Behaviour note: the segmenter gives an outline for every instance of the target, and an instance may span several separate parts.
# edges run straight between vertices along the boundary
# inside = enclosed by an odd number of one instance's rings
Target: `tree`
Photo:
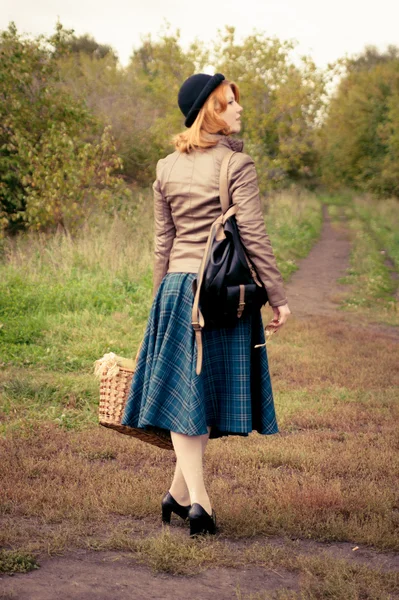
[[[63,52],[70,33],[57,24],[55,35],[48,38],[41,36],[33,40],[19,35],[14,24],[10,24],[8,30],[0,32],[0,226],[12,231],[22,226],[55,225],[60,223],[51,203],[49,193],[40,199],[41,207],[47,215],[46,219],[34,220],[32,216],[33,203],[38,202],[37,190],[47,189],[43,182],[58,176],[68,178],[67,172],[72,158],[65,153],[64,139],[72,144],[75,156],[91,155],[96,172],[101,173],[101,162],[104,156],[96,150],[104,146],[98,126],[84,103],[76,100],[60,85],[58,61]],[[74,162],[76,181],[84,179],[83,169],[87,168],[87,162]],[[68,205],[77,202],[71,187],[68,194],[63,196],[64,207],[62,212],[68,212]],[[92,180],[93,185],[104,187],[113,184],[103,171],[103,177]],[[120,169],[120,162],[109,144],[106,159]],[[48,172],[43,172],[42,163],[47,164]],[[51,151],[58,166],[51,162]],[[41,173],[41,186],[37,184]]]
[[[150,121],[146,132],[154,141],[157,155],[170,149],[172,135],[183,129],[183,118],[177,104],[177,97],[180,86],[185,79],[194,73],[195,69],[193,50],[184,53],[179,43],[180,35],[178,31],[174,34],[167,29],[165,33],[159,36],[158,40],[154,41],[150,35],[144,37],[140,48],[133,52],[127,71],[127,76],[132,89],[137,90],[142,97],[145,108],[144,119]]]
[[[363,52],[347,61],[347,67],[349,72],[370,71],[377,65],[388,63],[399,59],[399,48],[393,45],[389,45],[386,52],[381,52],[374,46],[370,45],[365,47]]]
[[[387,53],[379,55],[375,50],[367,49],[358,59],[349,61],[346,73],[331,100],[326,120],[321,130],[322,173],[324,181],[330,185],[342,184],[373,192],[379,195],[398,195],[399,188],[398,149],[399,128],[398,123],[399,75],[399,50],[391,47]]]
[[[323,73],[319,72],[312,60],[305,57],[295,64],[292,56],[293,44],[268,37],[261,33],[255,33],[249,36],[241,43],[236,42],[234,28],[228,26],[215,46],[214,53],[217,70],[227,74],[229,79],[234,81],[239,85],[243,98],[245,122],[243,133],[247,146],[258,162],[261,185],[265,188],[281,184],[289,180],[305,180],[316,170],[317,154],[315,144],[316,129],[315,124],[318,114],[322,108],[326,81]]]
[[[194,53],[197,58],[201,53],[197,46],[188,52],[183,52],[179,44],[179,33],[173,34],[168,29],[155,40],[150,36],[144,37],[141,46],[134,51],[128,67],[123,70],[108,54],[100,59],[94,60],[86,54],[75,55],[64,53],[59,60],[58,65],[63,89],[85,104],[103,125],[111,125],[115,138],[116,148],[123,161],[125,178],[140,185],[147,185],[153,181],[156,163],[159,157],[170,151],[172,134],[183,128],[183,119],[176,102],[178,90],[184,78],[194,72]]]
[[[85,35],[78,36],[72,35],[66,45],[66,51],[74,54],[78,54],[82,53],[87,55],[94,59],[101,59],[108,55],[111,57],[114,62],[117,62],[118,58],[117,54],[111,46],[106,44],[99,44],[90,34],[83,34]]]
[[[20,139],[20,152],[30,165],[29,173],[23,177],[26,198],[24,211],[21,216],[29,228],[37,230],[56,227],[69,231],[75,230],[87,221],[95,209],[106,209],[114,205],[116,197],[130,196],[122,181],[112,174],[121,167],[121,161],[116,152],[110,129],[106,128],[98,144],[82,143],[69,135],[66,126],[62,124],[52,126],[44,135],[39,144],[33,145],[26,139]]]

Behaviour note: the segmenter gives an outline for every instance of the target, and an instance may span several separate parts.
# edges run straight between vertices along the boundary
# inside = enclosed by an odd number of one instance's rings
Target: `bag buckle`
[[[237,314],[237,318],[241,317],[243,313],[245,305],[245,287],[242,283],[239,286],[239,300]]]
[[[239,302],[237,314],[237,317],[240,318],[244,312],[245,302]]]
[[[195,332],[196,331],[201,331],[202,328],[199,322],[192,322],[192,326]]]

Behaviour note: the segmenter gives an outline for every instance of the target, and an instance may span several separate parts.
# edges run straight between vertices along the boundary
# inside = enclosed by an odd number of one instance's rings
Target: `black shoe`
[[[195,536],[202,535],[207,533],[211,534],[215,534],[217,530],[216,523],[216,515],[214,510],[212,510],[212,515],[206,512],[200,504],[194,503],[191,507],[188,514],[190,522],[190,536]]]
[[[161,504],[162,510],[162,522],[169,524],[171,520],[171,513],[173,512],[179,516],[184,520],[186,520],[188,516],[190,505],[187,506],[183,506],[176,502],[175,500],[168,491],[163,499]]]

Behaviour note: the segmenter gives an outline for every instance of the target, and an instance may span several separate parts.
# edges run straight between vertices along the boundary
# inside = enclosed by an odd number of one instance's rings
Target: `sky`
[[[116,50],[122,64],[126,65],[133,49],[139,47],[142,35],[151,34],[154,38],[169,23],[173,32],[180,30],[182,47],[186,47],[196,38],[208,43],[217,37],[217,32],[227,25],[235,27],[238,41],[256,30],[281,40],[297,40],[297,53],[310,55],[321,68],[346,55],[353,55],[362,51],[366,45],[374,45],[382,51],[390,44],[399,45],[399,0],[382,0],[378,2],[367,0],[231,0],[224,2],[213,0],[203,0],[196,2],[175,0],[0,0],[0,30],[6,29],[10,21],[14,21],[19,31],[35,35],[53,33],[58,18],[65,28],[73,28],[76,35],[91,34],[97,42],[110,45]]]

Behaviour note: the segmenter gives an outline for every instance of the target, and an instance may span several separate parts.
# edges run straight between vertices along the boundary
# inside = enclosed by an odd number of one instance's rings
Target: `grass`
[[[168,531],[164,531],[159,534],[145,539],[129,538],[129,542],[121,547],[130,549],[134,561],[148,565],[156,572],[191,576],[211,567],[220,567],[238,569],[255,567],[263,569],[265,573],[274,574],[281,578],[282,586],[287,579],[287,574],[298,581],[299,593],[289,590],[279,590],[275,596],[268,592],[249,595],[245,595],[238,589],[235,594],[238,600],[253,598],[284,598],[285,593],[292,594],[292,598],[298,599],[303,598],[317,599],[326,598],[339,600],[346,599],[382,600],[390,598],[390,593],[399,590],[399,574],[381,569],[357,564],[352,561],[332,556],[322,550],[316,551],[314,555],[298,552],[297,544],[287,541],[279,546],[265,542],[254,542],[238,549],[218,540],[201,540],[194,542],[172,534]]]
[[[275,193],[267,202],[267,211],[266,224],[268,232],[272,241],[273,247],[280,270],[285,280],[298,268],[298,260],[307,256],[315,241],[319,237],[322,221],[322,215],[320,202],[316,196],[298,190],[294,192],[285,192]]]
[[[44,422],[54,423],[65,429],[80,429],[96,423],[96,415],[98,388],[98,382],[88,373],[77,374],[42,371],[35,371],[30,374],[28,369],[15,369],[0,370],[0,388],[1,392],[0,419],[0,434],[9,429],[18,430],[28,421],[39,423]]]
[[[399,461],[396,452],[397,393],[398,379],[395,343],[381,336],[370,337],[366,331],[355,334],[341,322],[319,318],[308,323],[292,320],[290,327],[280,333],[269,346],[270,363],[281,432],[279,436],[265,437],[253,434],[244,443],[238,438],[213,440],[207,449],[206,474],[210,491],[223,528],[221,537],[239,539],[262,535],[281,535],[307,539],[349,541],[373,546],[382,550],[397,549],[398,508],[395,490],[399,469]],[[114,519],[117,532],[118,519],[133,518],[157,524],[160,498],[169,484],[174,464],[173,453],[163,451],[95,426],[96,402],[88,403],[89,420],[78,427],[68,427],[60,420],[45,417],[46,406],[56,404],[50,394],[43,402],[41,417],[36,420],[34,408],[29,409],[29,398],[21,401],[21,388],[32,386],[25,373],[25,383],[7,387],[7,396],[14,399],[13,409],[4,420],[7,434],[0,442],[2,451],[0,505],[2,510],[0,545],[37,552],[55,552],[101,538],[103,525]],[[66,420],[70,419],[76,408],[64,406]],[[59,402],[66,403],[61,389],[56,387]],[[11,381],[11,372],[5,370],[2,378]],[[226,505],[227,496],[235,501]]]
[[[88,371],[95,360],[111,349],[120,355],[134,356],[138,346],[151,304],[152,276],[151,272],[152,248],[151,198],[147,196],[146,201],[139,205],[140,212],[133,223],[115,216],[113,220],[100,222],[74,239],[64,235],[26,235],[3,243],[3,259],[0,265],[0,364],[32,366],[36,369],[76,372]],[[295,267],[295,260],[306,253],[319,233],[321,221],[320,205],[313,196],[293,197],[286,195],[277,198],[270,208],[268,222],[271,238],[276,248],[282,270],[287,276]],[[137,222],[141,223],[141,229],[137,231]]]
[[[292,559],[288,569],[300,574],[299,585],[299,591],[285,588],[273,592],[267,591],[247,595],[238,590],[236,594],[237,600],[362,600],[389,600],[394,597],[390,593],[398,591],[399,579],[397,573],[385,573],[363,566],[354,565],[344,560],[337,560],[325,555],[315,557],[300,556]],[[266,565],[270,567],[269,560]]]
[[[284,565],[287,570],[300,574],[299,593],[287,590],[279,591],[275,598],[283,599],[286,593],[291,594],[291,598],[315,600],[324,598],[336,600],[349,599],[380,600],[390,598],[390,592],[398,591],[399,581],[398,574],[381,572],[362,565],[357,565],[345,560],[334,558],[323,552],[315,556],[297,555],[292,549],[286,548],[281,549],[280,553],[271,553],[268,548],[253,546],[248,552],[254,563],[269,568],[278,568]],[[269,597],[259,594],[258,599]],[[253,595],[254,600],[257,595]]]
[[[0,573],[14,574],[15,573],[25,573],[33,570],[39,568],[39,566],[36,561],[34,557],[17,551],[12,551],[4,550],[0,549]]]
[[[357,215],[368,225],[370,231],[385,254],[389,256],[392,260],[396,269],[399,269],[399,204],[398,200],[393,198],[382,201],[375,200],[367,196],[355,197],[355,207]]]
[[[0,348],[1,352],[0,395],[0,548],[20,556],[54,555],[75,547],[130,551],[134,560],[150,565],[156,571],[181,574],[217,566],[259,566],[290,571],[298,576],[300,591],[281,588],[276,598],[339,598],[379,600],[388,598],[398,581],[392,573],[379,572],[329,556],[307,556],[293,548],[289,540],[347,541],[383,551],[398,550],[399,511],[395,491],[399,473],[397,446],[398,392],[397,347],[390,338],[349,327],[339,319],[321,317],[299,321],[294,318],[267,346],[281,434],[269,437],[253,434],[245,441],[238,438],[211,440],[206,453],[206,479],[222,530],[216,540],[191,541],[181,527],[171,532],[159,530],[159,501],[168,486],[174,469],[174,455],[97,426],[98,384],[92,374],[93,361],[110,350],[126,356],[134,354],[141,337],[151,302],[151,230],[149,216],[141,233],[116,217],[108,229],[105,225],[82,233],[78,238],[30,236],[4,242],[0,271]],[[267,218],[268,230],[286,276],[296,267],[297,258],[305,253],[319,234],[320,206],[313,198],[283,196],[270,203]],[[265,542],[272,535],[287,540],[282,547]],[[338,211],[351,209],[345,201]],[[143,224],[148,210],[143,206]]]
[[[367,319],[395,326],[399,325],[399,281],[398,277],[399,261],[399,202],[394,199],[378,201],[366,196],[357,197],[350,194],[344,194],[336,196],[326,196],[322,199],[328,206],[329,215],[338,227],[343,221],[349,229],[352,245],[349,268],[346,276],[342,278],[341,283],[349,284],[349,292],[343,303],[342,308],[354,312]]]

